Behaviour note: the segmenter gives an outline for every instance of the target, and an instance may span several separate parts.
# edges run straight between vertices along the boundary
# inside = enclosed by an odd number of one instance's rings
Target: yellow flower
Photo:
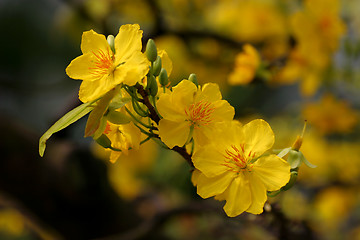
[[[335,99],[333,95],[328,94],[323,96],[323,97],[319,103],[313,103],[307,104],[303,111],[303,115],[309,122],[313,126],[323,134],[334,133],[349,133],[355,126],[358,122],[358,118],[357,113],[352,110],[348,105],[347,101],[339,101]]]
[[[111,150],[110,162],[114,163],[123,153],[127,155],[129,149],[133,149],[138,150],[140,145],[141,131],[131,122],[127,124],[119,125],[108,122],[104,133],[111,141],[111,147],[122,151]]]
[[[104,35],[98,34],[92,30],[83,33],[81,47],[82,55],[74,59],[69,65],[66,70],[68,76],[74,79],[84,80],[80,86],[79,97],[82,102],[88,102],[96,99],[102,96],[116,86],[122,83],[130,85],[133,85],[140,81],[146,74],[148,70],[148,61],[145,56],[141,51],[142,45],[141,39],[143,34],[138,24],[132,25],[124,25],[120,27],[119,32],[114,41],[115,54],[111,49]]]
[[[253,80],[260,63],[260,58],[258,53],[256,49],[252,46],[248,44],[247,44],[242,47],[244,51],[240,53],[236,56],[235,63],[235,67],[233,72],[229,74],[228,80],[229,84],[234,85],[238,85],[247,84]]]
[[[187,80],[184,80],[174,87],[172,93],[165,93],[161,95],[157,103],[158,110],[163,119],[160,120],[158,128],[160,138],[168,147],[172,148],[175,146],[183,146],[191,136],[191,131],[195,143],[201,145],[206,144],[213,133],[215,123],[225,121],[232,121],[234,114],[234,108],[225,100],[223,100],[217,84],[210,83],[206,84],[201,88],[197,88],[195,84]]]
[[[212,143],[197,150],[193,156],[193,161],[195,168],[199,170],[193,178],[197,187],[197,192],[201,197],[206,198],[214,196],[219,200],[227,200],[224,209],[228,216],[233,217],[238,215],[245,211],[254,214],[260,214],[267,199],[267,191],[276,191],[286,184],[290,178],[290,167],[288,163],[274,154],[262,155],[273,146],[274,140],[274,135],[268,123],[263,120],[255,120],[243,126],[236,122],[219,124],[218,128],[222,129],[213,140]]]

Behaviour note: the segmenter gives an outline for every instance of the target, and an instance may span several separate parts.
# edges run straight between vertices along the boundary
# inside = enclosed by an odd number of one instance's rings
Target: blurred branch
[[[130,240],[145,239],[144,237],[150,236],[151,234],[156,232],[161,226],[172,218],[177,217],[181,215],[185,215],[202,213],[212,211],[217,211],[218,208],[209,204],[206,204],[202,201],[195,201],[197,202],[192,202],[185,206],[183,206],[166,211],[157,213],[153,218],[144,221],[136,227],[124,233],[103,238],[97,240],[114,240],[118,239],[125,240]]]
[[[34,215],[30,212],[21,204],[8,195],[3,192],[0,192],[0,208],[9,208],[16,209],[21,215],[24,219],[25,225],[36,234],[39,239],[50,240],[64,239],[59,235],[59,234],[52,229],[50,230],[48,226],[46,226]]]

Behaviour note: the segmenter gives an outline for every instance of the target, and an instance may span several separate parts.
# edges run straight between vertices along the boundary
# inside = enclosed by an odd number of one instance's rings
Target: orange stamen
[[[223,164],[221,165],[228,167],[228,170],[234,172],[238,173],[245,170],[250,172],[252,168],[252,165],[247,163],[249,163],[249,159],[251,159],[256,155],[250,151],[247,157],[245,155],[245,149],[244,144],[240,144],[240,149],[233,145],[231,145],[231,148],[225,150],[225,154],[223,155],[225,159]]]
[[[96,59],[94,62],[94,63],[93,67],[89,67],[89,69],[94,76],[100,77],[104,75],[109,73],[109,69],[112,69],[113,65],[113,57],[109,50],[108,49],[106,53],[101,50],[99,50],[96,52],[92,51],[92,52]]]
[[[213,112],[216,109],[213,107],[211,107],[211,103],[207,102],[200,101],[198,102],[190,105],[189,109],[185,109],[185,113],[190,118],[188,119],[195,128],[201,126],[210,124],[212,121],[211,116]]]

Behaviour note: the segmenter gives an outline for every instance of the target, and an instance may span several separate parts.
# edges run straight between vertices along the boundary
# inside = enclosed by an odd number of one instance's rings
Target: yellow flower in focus
[[[328,94],[323,96],[323,97],[319,103],[311,103],[306,105],[303,111],[304,118],[308,120],[311,125],[315,127],[319,132],[323,134],[338,133],[349,133],[355,126],[358,122],[358,117],[356,113],[348,106],[347,102],[343,101],[337,101],[333,95]]]
[[[118,125],[107,122],[107,125],[104,134],[110,139],[111,143],[111,147],[115,149],[121,150],[122,151],[111,150],[110,162],[114,163],[123,153],[127,155],[129,149],[133,149],[138,150],[140,145],[141,137],[141,133],[139,129],[131,122],[127,124]]]
[[[174,87],[172,93],[165,93],[161,95],[157,103],[158,110],[163,119],[160,120],[158,128],[160,138],[168,147],[172,148],[175,146],[183,146],[192,134],[195,144],[201,145],[206,144],[213,135],[214,127],[217,122],[230,121],[234,118],[234,109],[226,100],[222,100],[222,96],[220,92],[217,84],[210,83],[206,84],[202,87],[197,88],[195,84],[188,80],[184,80]]]
[[[219,200],[227,200],[224,209],[227,215],[231,217],[235,217],[245,211],[254,214],[260,214],[267,199],[267,191],[274,191],[278,190],[288,182],[290,178],[290,165],[284,160],[273,154],[267,155],[263,155],[266,151],[270,149],[274,143],[274,135],[268,123],[263,120],[255,120],[243,126],[235,121],[225,124],[219,124],[219,129],[218,137],[213,139],[211,143],[197,150],[193,156],[193,161],[195,168],[199,170],[195,172],[192,180],[197,186],[197,192],[201,197],[206,198],[214,196]]]
[[[256,49],[252,46],[248,44],[247,44],[242,47],[244,51],[240,53],[236,56],[235,63],[235,67],[233,72],[229,75],[228,79],[228,83],[231,85],[241,85],[250,83],[254,78],[260,63],[260,57]]]
[[[141,51],[142,45],[141,39],[143,34],[138,24],[132,25],[124,25],[120,27],[119,32],[114,41],[115,54],[111,49],[104,35],[98,34],[92,30],[83,33],[81,47],[82,55],[76,58],[70,63],[66,69],[68,76],[74,79],[84,80],[80,86],[79,97],[82,102],[88,102],[96,99],[102,96],[116,86],[122,83],[130,85],[134,85],[144,77],[148,71],[148,61],[145,56]]]

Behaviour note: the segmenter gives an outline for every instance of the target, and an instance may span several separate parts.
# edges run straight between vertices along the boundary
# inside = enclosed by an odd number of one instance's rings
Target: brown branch
[[[153,105],[151,104],[148,96],[150,96],[148,94],[142,85],[138,84],[134,85],[137,89],[138,93],[142,96],[143,100],[143,104],[149,109],[150,113],[149,117],[158,124],[159,124],[160,118],[155,109]],[[185,147],[182,147],[176,146],[171,149],[172,150],[179,153],[189,164],[192,167],[194,167],[191,156],[186,150]]]

